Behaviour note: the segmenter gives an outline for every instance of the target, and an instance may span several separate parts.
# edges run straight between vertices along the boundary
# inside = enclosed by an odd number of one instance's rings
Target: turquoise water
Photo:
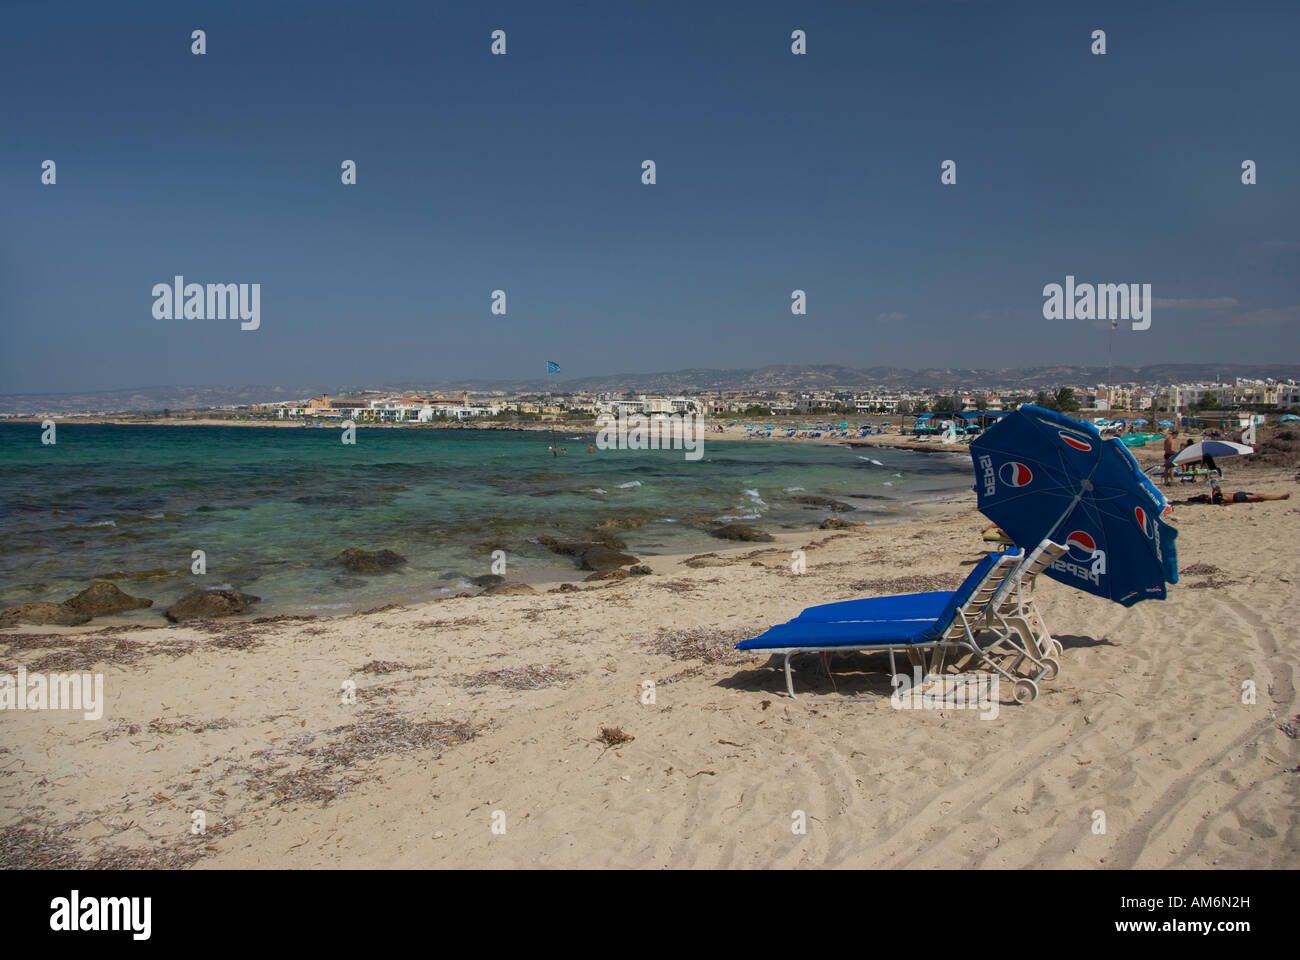
[[[67,598],[96,578],[112,580],[129,593],[155,599],[155,609],[132,615],[147,618],[193,588],[229,586],[262,597],[258,613],[346,612],[388,602],[433,599],[467,589],[466,578],[491,572],[493,550],[504,550],[509,578],[533,581],[582,578],[571,559],[554,555],[534,541],[538,536],[581,537],[597,524],[614,518],[645,521],[620,533],[629,552],[641,557],[732,546],[690,526],[693,518],[734,519],[773,532],[811,528],[833,513],[793,502],[797,494],[830,496],[860,508],[849,519],[883,522],[912,512],[911,501],[942,498],[970,488],[969,456],[800,443],[706,440],[701,461],[686,461],[680,451],[585,451],[594,434],[360,427],[355,445],[344,445],[333,429],[62,424],[53,446],[42,446],[38,424],[0,423],[0,605]],[[329,560],[351,546],[395,550],[410,561],[396,572],[375,576],[353,575]],[[190,571],[192,550],[206,551],[207,573],[198,577]],[[546,451],[551,442],[567,447],[567,457],[553,457]]]

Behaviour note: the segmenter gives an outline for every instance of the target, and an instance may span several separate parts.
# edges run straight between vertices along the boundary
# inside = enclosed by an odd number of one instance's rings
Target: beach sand
[[[62,711],[0,713],[0,861],[4,866],[387,867],[627,866],[644,867],[1300,867],[1297,669],[1299,499],[1226,508],[1176,506],[1182,579],[1167,600],[1123,608],[1043,579],[1038,603],[1065,649],[1061,674],[1030,704],[1016,705],[1005,683],[996,720],[973,710],[896,710],[890,706],[886,657],[836,656],[834,692],[814,656],[796,660],[797,701],[785,696],[782,672],[731,645],[818,602],[954,586],[981,552],[973,493],[961,501],[925,506],[923,519],[843,531],[815,531],[696,558],[650,558],[654,574],[529,596],[472,597],[329,619],[282,618],[147,628],[100,619],[83,628],[26,627],[0,634],[3,670],[102,672],[107,706],[98,721]],[[1294,491],[1293,470],[1252,472],[1250,490]],[[792,550],[806,550],[807,573],[791,573]],[[193,812],[204,811],[206,833],[191,833]],[[792,832],[797,810],[806,816],[806,834]],[[1257,691],[1254,704],[1241,703],[1246,681]],[[642,703],[645,682],[654,681],[654,704]],[[1175,499],[1206,488],[1172,489]]]

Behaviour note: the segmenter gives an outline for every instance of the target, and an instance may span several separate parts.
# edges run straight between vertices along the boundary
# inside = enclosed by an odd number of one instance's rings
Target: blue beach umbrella
[[[1160,420],[1157,425],[1164,428],[1167,428],[1175,426],[1174,422],[1169,420]]]
[[[1281,417],[1278,421],[1283,423],[1300,421],[1300,416],[1289,414]]]
[[[971,444],[979,509],[1021,546],[1031,549],[1047,537],[1068,547],[1068,552],[1045,572],[1055,580],[1128,606],[1146,599],[1167,597],[1166,583],[1177,583],[1176,531],[1161,519],[1168,502],[1117,438],[1103,439],[1095,427],[1041,407],[1027,405],[997,422]]]

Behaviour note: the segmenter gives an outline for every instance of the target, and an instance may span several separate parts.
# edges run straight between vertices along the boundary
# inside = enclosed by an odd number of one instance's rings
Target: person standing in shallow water
[[[588,448],[588,453],[590,454],[594,454],[594,444],[590,444]]]

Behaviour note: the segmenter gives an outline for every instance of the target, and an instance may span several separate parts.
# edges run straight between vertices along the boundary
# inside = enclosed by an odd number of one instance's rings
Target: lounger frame
[[[969,655],[1012,683],[1017,701],[1023,702],[1037,698],[1037,681],[1054,676],[1059,667],[1051,656],[1053,641],[1033,601],[1033,580],[1067,551],[1065,547],[1046,539],[1029,554],[1007,555],[993,566],[940,635],[932,639],[918,642],[855,644],[762,648],[771,655],[783,655],[787,693],[796,700],[790,661],[795,654],[844,652],[889,653],[891,675],[897,675],[896,653],[905,651],[914,664],[924,666],[924,653],[930,653],[929,675],[942,675],[948,654]],[[1038,668],[1032,677],[1019,676],[1014,672],[1027,659]],[[1002,653],[1012,653],[1017,657],[1009,670],[993,658]],[[982,644],[978,638],[983,634],[990,638]]]

